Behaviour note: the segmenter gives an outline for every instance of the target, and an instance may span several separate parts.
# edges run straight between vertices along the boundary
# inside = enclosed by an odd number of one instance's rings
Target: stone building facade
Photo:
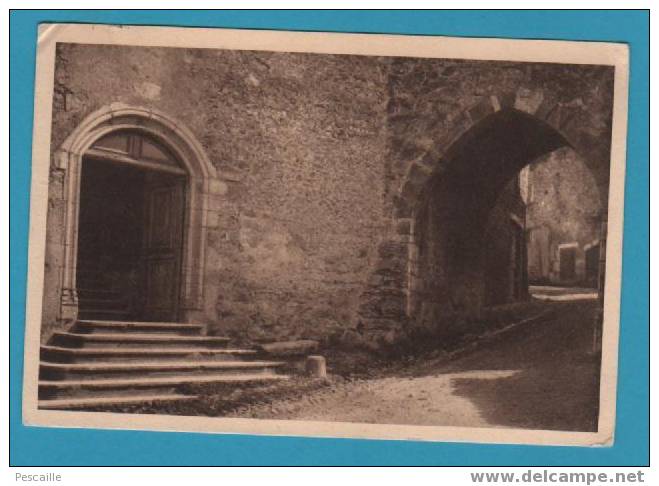
[[[528,236],[528,272],[530,282],[540,284],[583,285],[597,288],[597,267],[599,258],[601,211],[600,196],[589,170],[574,151],[568,148],[555,151],[529,167],[528,178],[527,226]]]
[[[174,320],[202,322],[209,334],[225,334],[251,341],[303,338],[391,343],[420,320],[418,311],[432,286],[441,287],[432,297],[432,325],[441,325],[441,315],[475,311],[487,301],[482,257],[489,214],[506,186],[522,167],[565,145],[578,152],[591,172],[602,202],[600,216],[605,215],[608,190],[613,73],[610,67],[237,51],[60,44],[57,50],[52,127],[47,248],[42,339],[76,318],[86,297],[80,294],[79,241],[85,177],[84,166],[100,152],[145,167],[168,166],[170,177],[134,182],[150,194],[164,194],[148,221],[139,224],[153,228],[155,241],[162,228],[175,228],[165,238],[177,253],[176,263],[161,272],[161,281],[177,281],[158,295],[175,301],[170,314]],[[434,274],[418,268],[425,234],[438,254],[450,255],[448,268],[437,259]],[[129,183],[114,191],[116,198],[129,198]],[[180,206],[181,217],[175,220],[166,215]],[[102,145],[127,144],[121,150]],[[125,137],[119,142],[111,140],[114,133]],[[119,230],[108,238],[125,238]]]

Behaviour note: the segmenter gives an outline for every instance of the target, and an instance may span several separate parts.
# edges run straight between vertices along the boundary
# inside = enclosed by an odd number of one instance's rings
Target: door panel
[[[181,260],[184,203],[184,180],[159,174],[151,174],[147,181],[145,196],[146,218],[143,257],[144,287],[144,297],[143,318],[148,321],[176,321],[178,317],[180,288]]]
[[[149,217],[147,237],[147,247],[151,252],[160,250],[166,251],[175,247],[177,243],[177,216],[176,211],[180,210],[175,187],[158,187],[160,188],[151,189],[148,195],[149,199]]]

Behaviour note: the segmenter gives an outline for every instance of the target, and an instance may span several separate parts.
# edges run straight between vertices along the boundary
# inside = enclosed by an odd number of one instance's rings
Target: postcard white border
[[[571,41],[520,40],[367,34],[317,33],[209,28],[118,26],[87,24],[43,24],[39,30],[36,73],[29,241],[23,404],[23,424],[34,426],[172,431],[289,436],[353,438],[549,445],[612,445],[614,435],[621,279],[622,241],[628,86],[628,47],[623,44]],[[45,249],[45,237],[50,157],[50,139],[55,58],[55,47],[57,42],[124,45],[369,55],[507,61],[610,65],[615,67],[615,74],[605,290],[599,428],[598,432],[573,432],[499,428],[479,428],[401,425],[175,416],[38,410],[37,390]]]

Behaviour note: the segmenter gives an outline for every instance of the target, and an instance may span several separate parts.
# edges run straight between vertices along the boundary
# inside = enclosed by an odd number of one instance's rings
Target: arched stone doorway
[[[484,305],[512,302],[525,294],[524,218],[523,203],[519,198],[517,175],[523,167],[544,154],[567,144],[566,140],[552,128],[528,115],[515,110],[501,110],[483,119],[459,138],[445,154],[441,170],[433,172],[414,207],[407,288],[407,313],[410,318],[427,326],[465,316],[476,316]],[[505,214],[493,215],[504,192],[508,195]],[[492,216],[498,216],[499,221],[492,225]],[[514,262],[510,261],[509,254],[514,254]]]
[[[55,167],[63,172],[62,222],[63,227],[59,284],[54,286],[59,298],[58,319],[65,321],[76,319],[81,309],[79,279],[85,271],[79,272],[80,243],[81,205],[86,194],[81,191],[86,175],[93,178],[92,172],[84,173],[85,164],[104,165],[105,169],[96,168],[109,177],[114,168],[114,177],[133,175],[132,182],[141,187],[142,204],[165,205],[172,211],[155,211],[150,221],[142,219],[141,223],[156,230],[163,225],[165,216],[171,226],[166,234],[173,239],[169,244],[171,262],[166,272],[162,267],[151,276],[163,280],[164,272],[178,277],[169,289],[156,291],[161,301],[164,294],[176,293],[173,306],[166,309],[144,309],[130,316],[151,319],[173,318],[183,321],[189,320],[202,308],[204,285],[204,261],[209,200],[213,193],[220,191],[222,185],[213,166],[191,132],[178,122],[162,113],[149,109],[116,103],[98,110],[86,117],[66,140],[55,154]],[[156,246],[162,234],[151,233],[151,243]],[[149,234],[141,238],[148,254]],[[143,269],[142,279],[148,279],[148,270]],[[91,309],[83,303],[82,311]],[[142,291],[149,293],[148,287],[143,287]]]
[[[477,310],[483,305],[485,295],[482,254],[488,216],[502,191],[521,169],[544,155],[563,147],[571,147],[578,153],[592,173],[602,201],[601,222],[605,228],[607,206],[609,169],[607,156],[609,146],[593,146],[593,139],[581,137],[582,132],[548,112],[541,116],[501,103],[496,96],[483,99],[475,106],[454,118],[448,134],[410,164],[392,204],[393,217],[390,236],[379,244],[379,258],[369,285],[363,295],[359,319],[377,334],[396,334],[396,326],[422,319],[436,323],[442,320],[439,315],[454,315]],[[440,243],[431,259],[425,258],[433,249],[424,248],[423,240],[427,231],[434,231]],[[434,301],[428,305],[428,298],[430,294]],[[603,274],[601,270],[599,278],[603,282]]]

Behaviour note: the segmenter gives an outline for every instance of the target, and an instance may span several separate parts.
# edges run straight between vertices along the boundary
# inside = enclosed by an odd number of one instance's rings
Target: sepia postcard
[[[349,438],[604,446],[614,443],[628,78],[628,46],[609,43],[74,24],[46,24],[39,31],[36,74],[23,409],[26,425]]]

